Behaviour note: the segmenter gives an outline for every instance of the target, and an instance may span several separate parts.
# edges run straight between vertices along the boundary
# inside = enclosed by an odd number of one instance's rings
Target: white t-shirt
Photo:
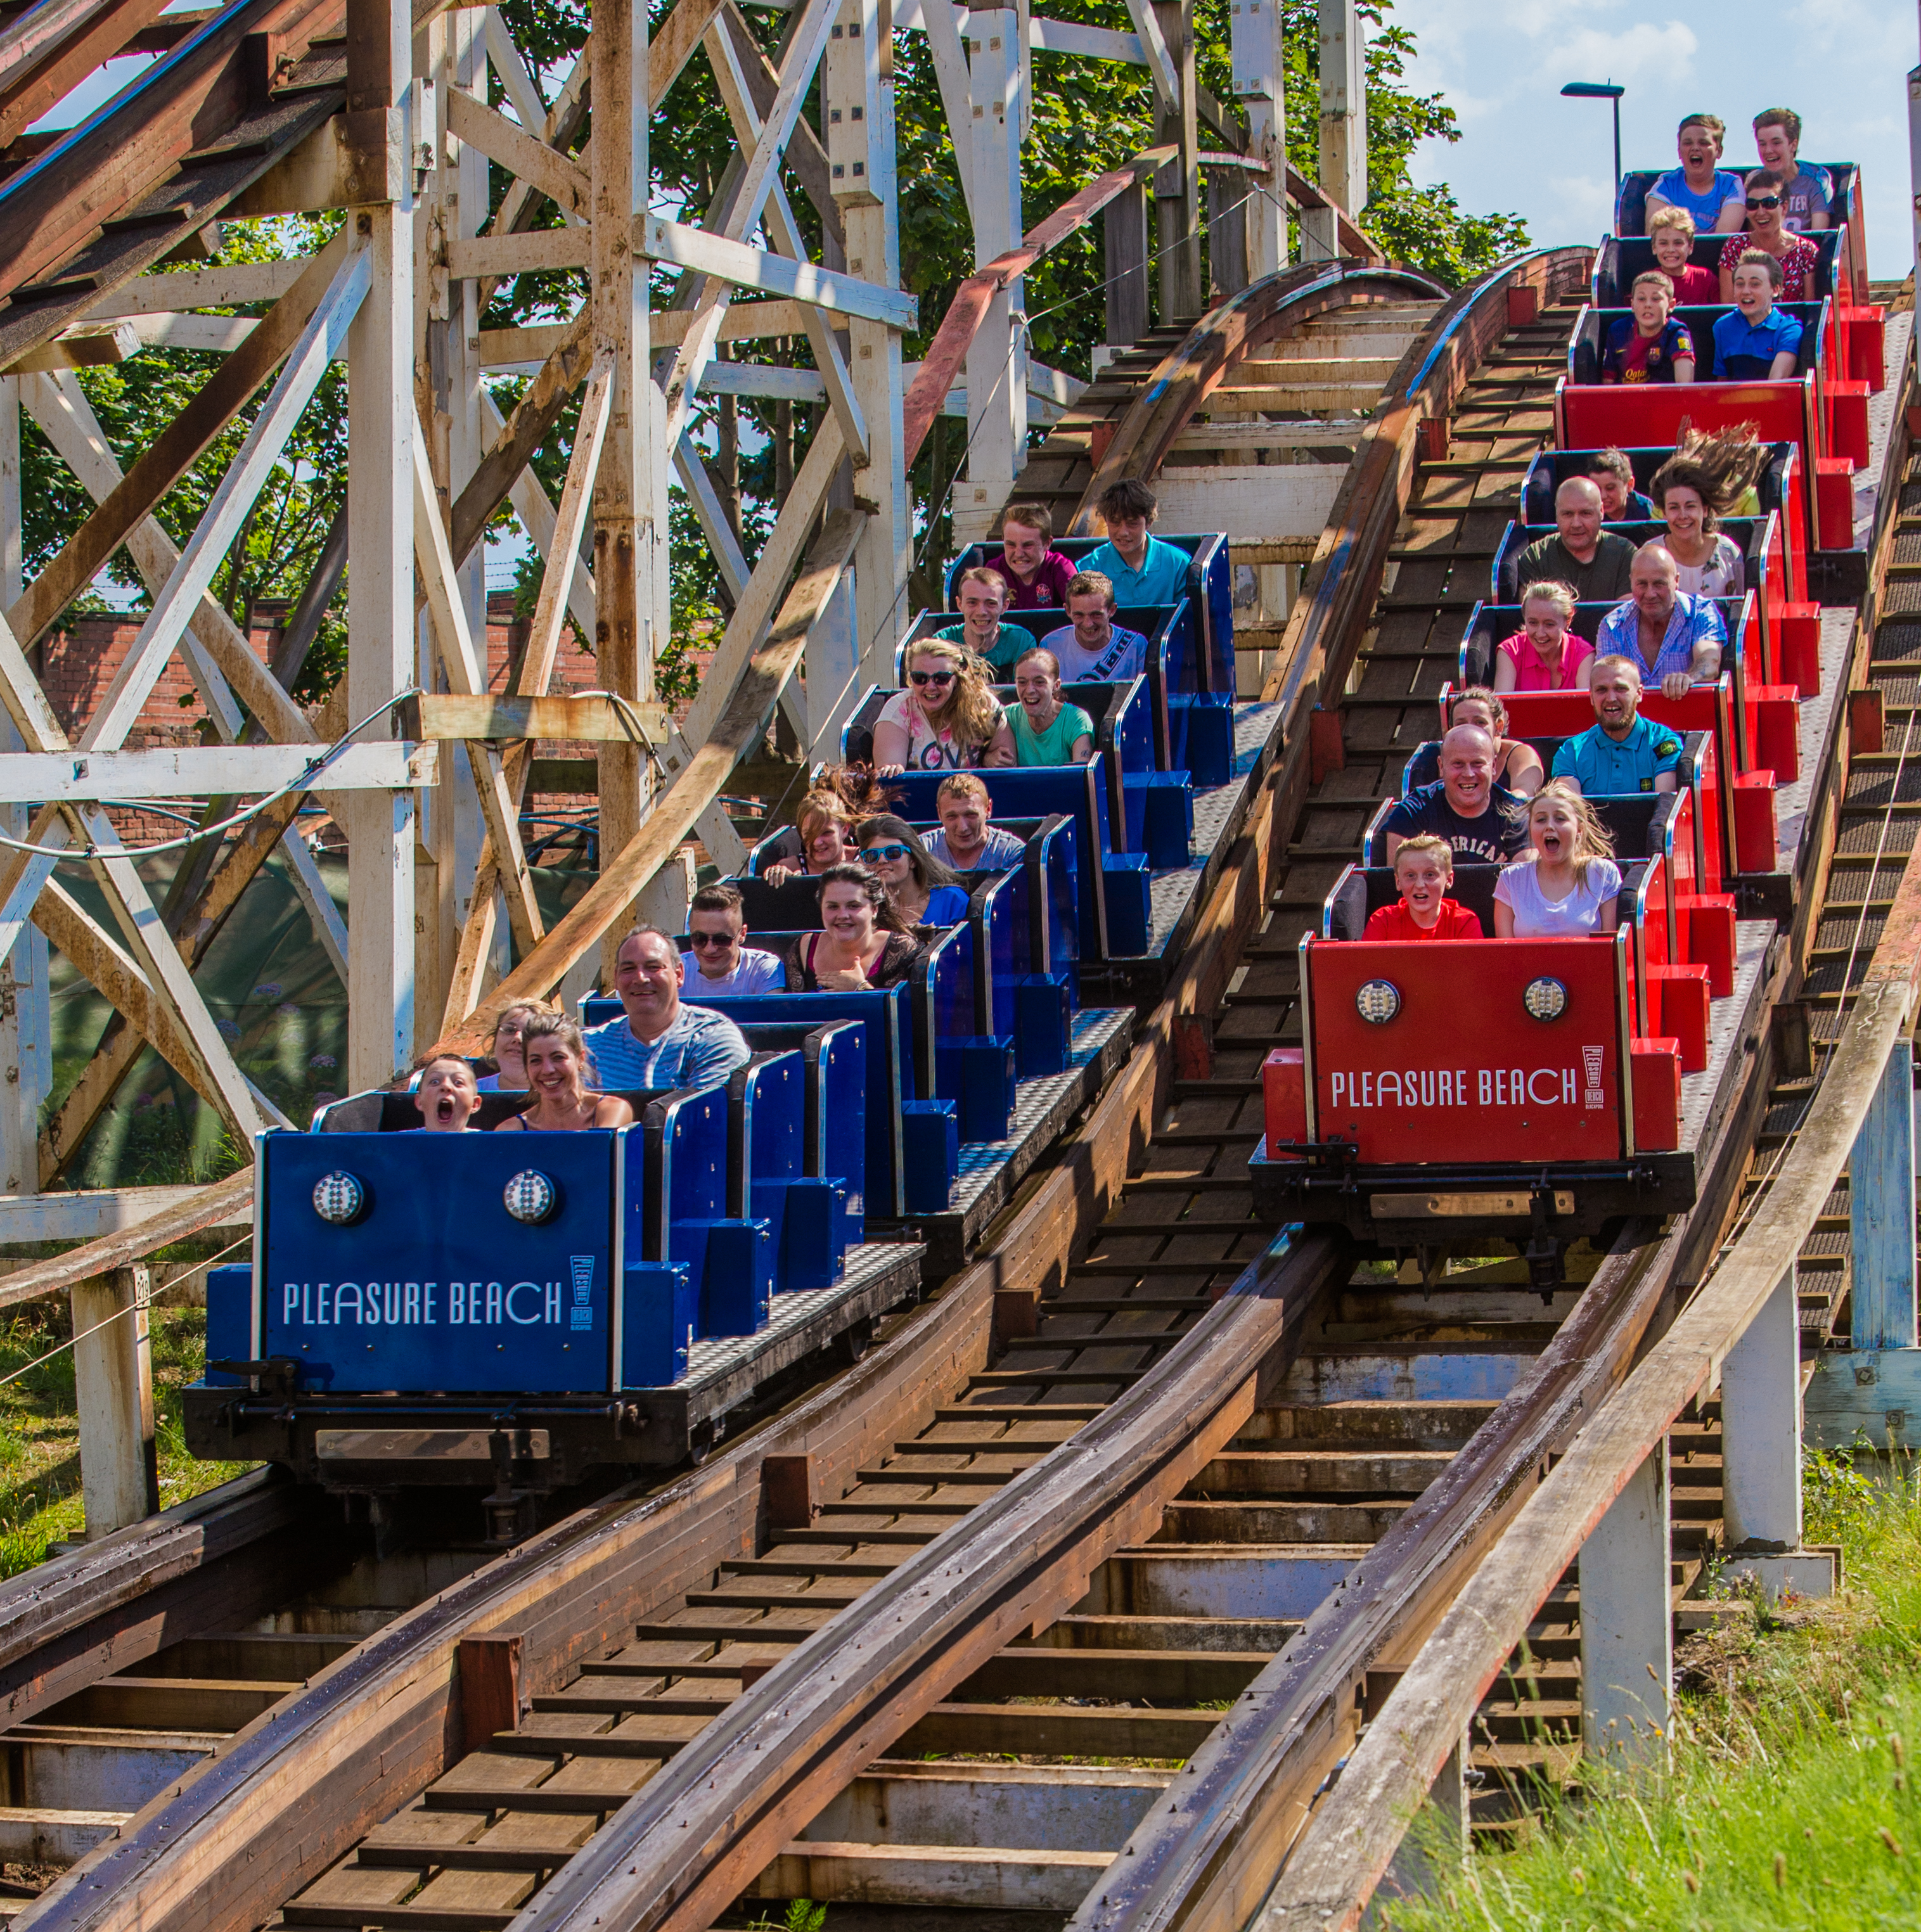
[[[1089,651],[1080,644],[1071,624],[1045,636],[1042,645],[1057,658],[1063,682],[1124,681],[1145,674],[1149,641],[1143,634],[1117,625],[1111,626],[1109,644],[1099,652]]]
[[[750,947],[743,947],[739,963],[729,974],[718,978],[708,977],[698,968],[697,953],[689,952],[682,991],[683,998],[696,1000],[704,996],[757,994],[784,989],[784,969],[781,960],[772,952]]]
[[[1745,589],[1745,558],[1740,548],[1726,532],[1718,532],[1707,562],[1700,566],[1686,566],[1676,560],[1680,590],[1691,594],[1715,596],[1742,595]]]
[[[1619,892],[1622,878],[1618,867],[1610,860],[1596,859],[1588,864],[1586,887],[1574,885],[1564,899],[1547,900],[1539,886],[1536,862],[1529,860],[1505,867],[1495,886],[1494,898],[1509,907],[1514,915],[1515,938],[1580,937],[1595,932],[1600,908]]]
[[[935,731],[921,707],[904,691],[887,699],[875,722],[896,726],[906,732],[910,744],[904,765],[908,770],[957,770],[968,768],[986,747],[959,746],[950,730]],[[996,732],[1004,719],[1001,706],[995,704],[994,728]]]

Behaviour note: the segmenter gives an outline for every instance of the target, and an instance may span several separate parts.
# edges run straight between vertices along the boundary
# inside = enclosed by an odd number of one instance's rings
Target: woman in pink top
[[[1569,629],[1577,604],[1574,591],[1565,583],[1550,580],[1529,584],[1522,596],[1523,629],[1499,642],[1495,657],[1493,688],[1498,693],[1547,692],[1584,688],[1594,646]]]

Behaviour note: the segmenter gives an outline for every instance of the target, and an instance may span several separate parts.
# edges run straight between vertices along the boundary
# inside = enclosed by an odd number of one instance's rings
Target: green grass
[[[1842,1462],[1810,1458],[1807,1540],[1842,1544],[1848,1584],[1833,1603],[1759,1616],[1751,1630],[1715,1633],[1682,1646],[1670,1768],[1663,1773],[1600,1778],[1584,1766],[1586,1792],[1577,1801],[1550,1800],[1542,1824],[1510,1850],[1478,1850],[1465,1862],[1440,1856],[1438,1898],[1382,1902],[1385,1919],[1400,1932],[1586,1932],[1586,1928],[1712,1928],[1712,1932],[1790,1927],[1844,1930],[1921,1924],[1921,1792],[1914,1752],[1921,1742],[1921,1496],[1910,1469],[1892,1489],[1874,1490]]]
[[[85,1528],[72,1350],[59,1346],[71,1340],[71,1324],[64,1302],[30,1304],[0,1325],[0,1377],[19,1376],[0,1387],[0,1579],[17,1574],[46,1559],[50,1543],[79,1537]],[[188,1456],[185,1446],[180,1390],[201,1375],[205,1358],[205,1310],[155,1308],[149,1312],[160,1498],[163,1507],[181,1502],[245,1472],[251,1464],[199,1462]],[[185,1249],[168,1251],[171,1259],[193,1258]]]

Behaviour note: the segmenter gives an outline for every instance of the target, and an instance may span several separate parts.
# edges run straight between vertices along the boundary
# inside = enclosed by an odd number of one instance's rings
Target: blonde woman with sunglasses
[[[973,766],[1007,767],[1016,764],[1016,745],[1003,709],[992,692],[978,658],[960,646],[936,640],[915,643],[908,656],[908,688],[887,700],[874,726],[873,749],[876,775],[886,778],[904,771],[956,770]]]

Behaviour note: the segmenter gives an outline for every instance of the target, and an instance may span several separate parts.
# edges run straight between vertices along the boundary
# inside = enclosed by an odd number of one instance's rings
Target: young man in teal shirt
[[[1148,530],[1158,515],[1157,498],[1145,484],[1131,478],[1116,483],[1103,493],[1097,506],[1108,530],[1108,539],[1081,561],[1081,570],[1102,574],[1112,580],[1117,604],[1124,608],[1175,604],[1188,596],[1190,559],[1186,550],[1151,536]]]
[[[1563,742],[1553,758],[1553,776],[1571,779],[1585,796],[1594,797],[1674,790],[1678,783],[1676,768],[1683,746],[1679,732],[1638,716],[1643,689],[1639,669],[1625,656],[1608,655],[1597,658],[1590,670],[1590,696],[1598,722],[1591,730]]]

